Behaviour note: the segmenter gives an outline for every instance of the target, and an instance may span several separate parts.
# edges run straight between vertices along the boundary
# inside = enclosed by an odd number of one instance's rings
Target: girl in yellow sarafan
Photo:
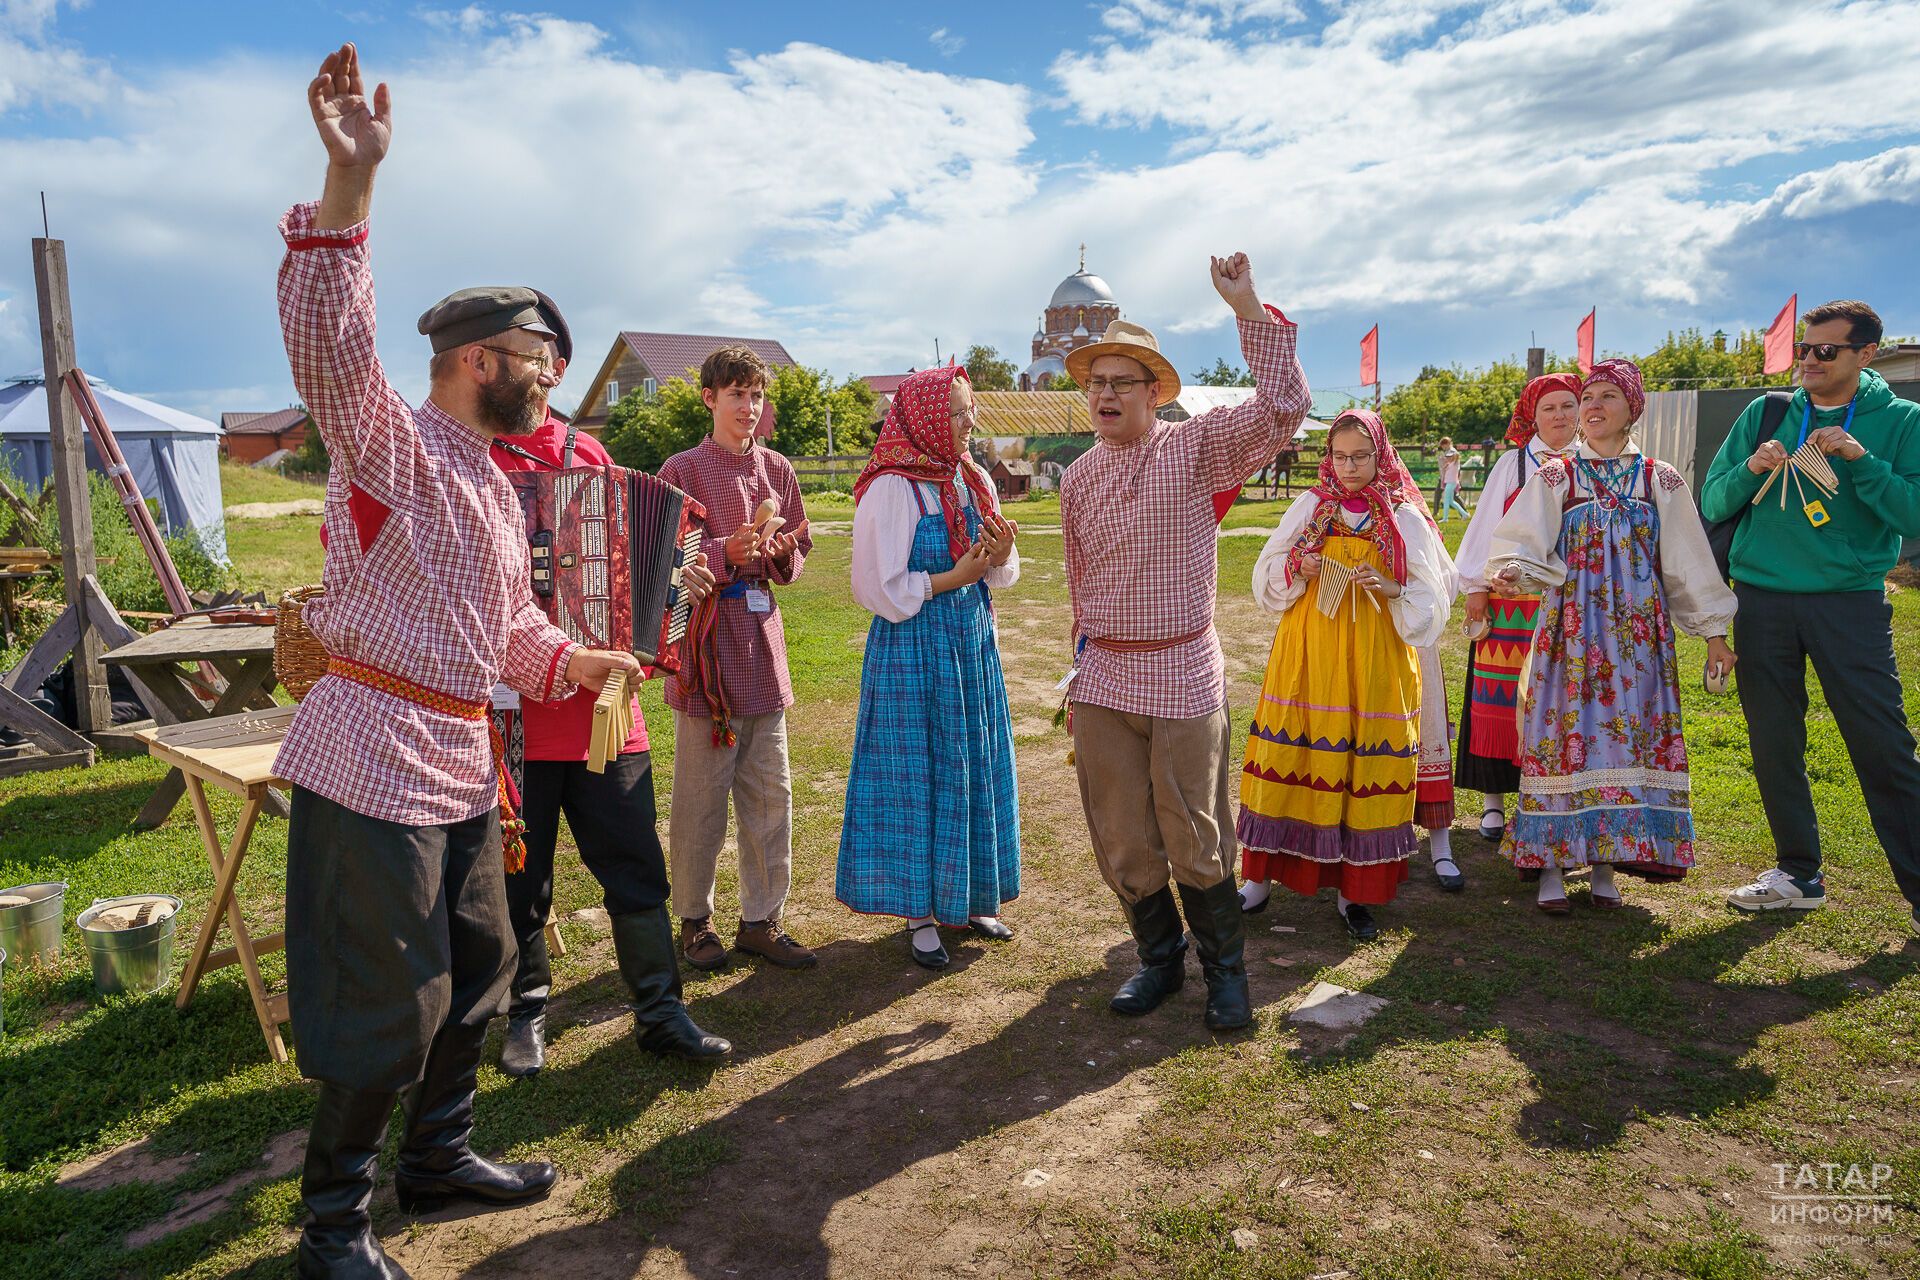
[[[1308,897],[1333,886],[1341,917],[1351,935],[1365,941],[1378,933],[1370,908],[1393,900],[1418,840],[1413,826],[1422,682],[1415,649],[1438,641],[1450,611],[1452,564],[1376,414],[1349,409],[1332,423],[1316,487],[1294,502],[1266,544],[1253,573],[1253,596],[1267,611],[1282,615],[1254,716],[1243,768],[1237,833],[1243,852],[1242,910],[1264,911],[1273,879]]]

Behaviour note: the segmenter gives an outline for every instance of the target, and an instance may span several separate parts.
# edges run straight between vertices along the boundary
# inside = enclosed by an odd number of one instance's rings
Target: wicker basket
[[[288,590],[280,599],[275,628],[274,671],[279,682],[297,702],[326,674],[329,654],[307,624],[303,615],[303,605],[323,594],[323,586],[310,586]]]

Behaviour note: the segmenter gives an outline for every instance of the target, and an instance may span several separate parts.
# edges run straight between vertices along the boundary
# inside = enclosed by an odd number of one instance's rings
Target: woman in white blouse
[[[900,385],[868,465],[856,485],[851,577],[854,599],[875,615],[867,640],[836,882],[838,900],[857,912],[903,917],[913,961],[934,970],[950,963],[938,926],[962,928],[998,941],[1012,938],[998,911],[1019,892],[1019,830],[1013,742],[990,593],[1018,581],[1017,526],[1001,517],[991,482],[965,452],[976,411],[964,368],[946,367],[913,374]]]

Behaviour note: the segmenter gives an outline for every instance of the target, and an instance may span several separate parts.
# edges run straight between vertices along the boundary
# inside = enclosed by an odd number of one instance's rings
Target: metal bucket
[[[88,945],[97,989],[103,995],[150,992],[164,985],[168,978],[176,919],[183,901],[171,895],[136,895],[96,901],[79,915],[75,923]]]
[[[4,989],[4,973],[7,957],[7,953],[4,948],[0,948],[0,994]],[[4,1038],[4,1006],[3,995],[0,995],[0,1038]]]
[[[61,947],[64,895],[68,886],[63,882],[40,882],[0,889],[0,948],[6,949],[18,963],[36,963],[57,959]]]

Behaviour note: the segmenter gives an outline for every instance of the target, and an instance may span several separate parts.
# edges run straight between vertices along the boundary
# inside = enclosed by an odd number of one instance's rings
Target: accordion
[[[521,504],[531,550],[533,593],[556,625],[584,647],[630,651],[646,666],[677,672],[692,606],[682,580],[683,567],[699,552],[705,508],[688,494],[650,474],[611,464],[554,471],[517,471],[506,474]]]

